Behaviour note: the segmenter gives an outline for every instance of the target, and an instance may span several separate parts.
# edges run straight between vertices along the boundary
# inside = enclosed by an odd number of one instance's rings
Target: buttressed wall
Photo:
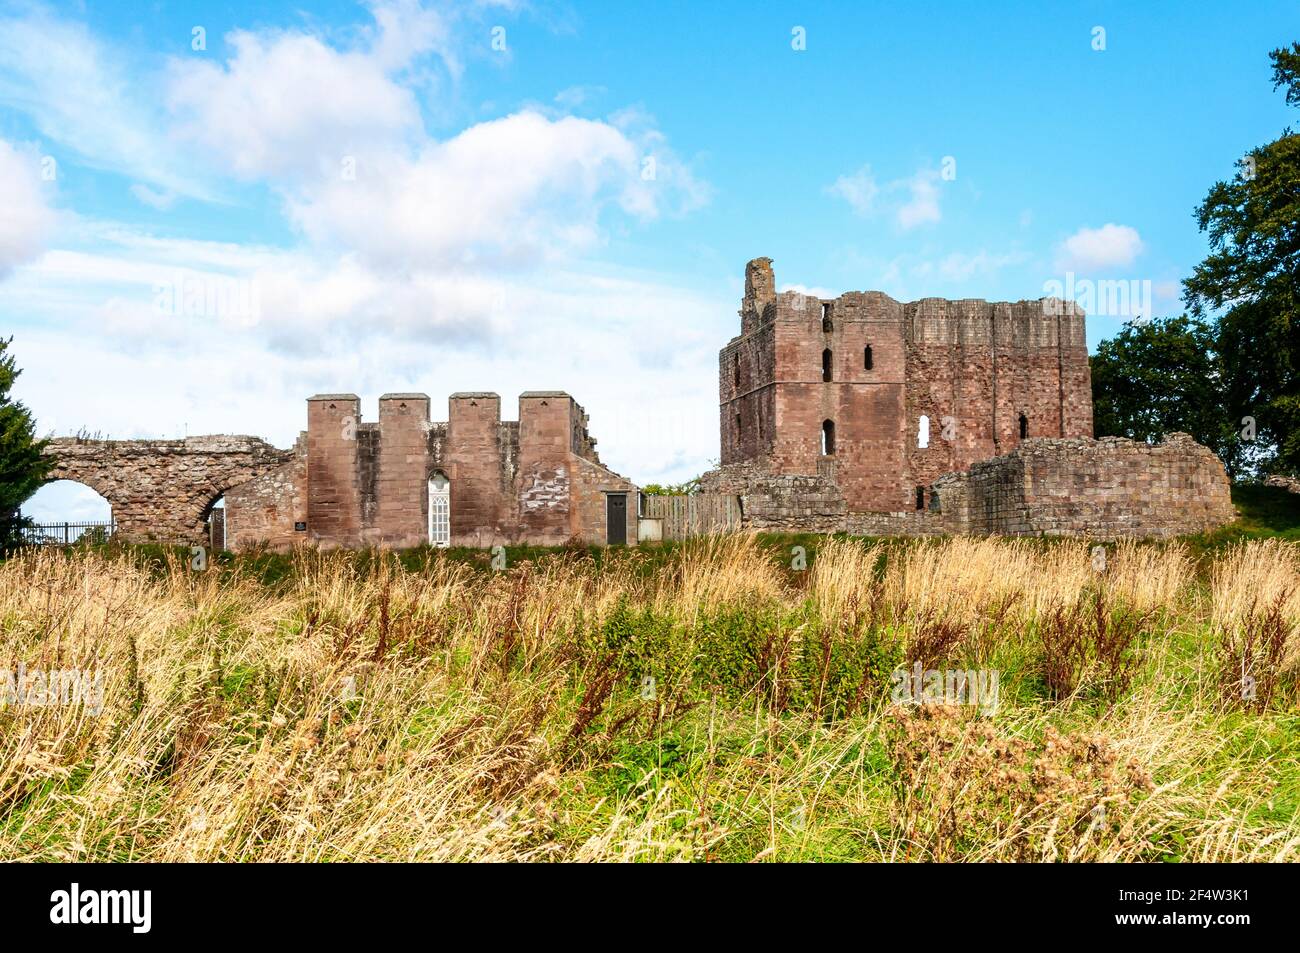
[[[446,422],[431,422],[429,396],[407,392],[381,396],[378,422],[362,422],[359,398],[353,394],[321,394],[308,399],[308,428],[298,441],[292,460],[226,495],[226,534],[234,549],[262,542],[280,546],[302,539],[328,546],[415,546],[431,542],[482,547],[506,543],[558,545],[575,538],[591,543],[636,542],[636,485],[601,464],[582,409],[566,392],[537,390],[520,395],[518,421],[502,421],[500,396],[485,391],[451,394]],[[441,510],[432,514],[439,491],[447,494]],[[438,534],[439,513],[445,522],[445,535]]]
[[[207,544],[206,523],[215,502],[224,495],[226,546],[235,550],[263,543],[279,549],[302,541],[341,547],[377,546],[410,547],[424,544],[486,546],[507,543],[558,545],[576,538],[588,543],[637,542],[637,486],[601,464],[582,409],[566,392],[542,391],[521,394],[518,421],[501,421],[499,396],[491,393],[453,393],[446,422],[431,422],[429,396],[399,392],[380,397],[378,422],[363,422],[356,394],[321,394],[307,400],[307,427],[291,450],[280,450],[257,438],[238,436],[192,437],[182,441],[53,441],[47,451],[58,459],[51,479],[72,479],[92,487],[110,502],[119,533],[125,539]]]
[[[849,292],[829,301],[793,292],[778,293],[770,259],[758,258],[747,264],[740,334],[720,351],[721,465],[753,463],[772,474],[825,475],[840,487],[850,512],[896,512],[915,508],[919,486],[925,499],[935,478],[1013,449],[1024,438],[1092,436],[1091,386],[1082,310],[1054,299],[1010,303],[929,298],[905,304],[879,292]]]

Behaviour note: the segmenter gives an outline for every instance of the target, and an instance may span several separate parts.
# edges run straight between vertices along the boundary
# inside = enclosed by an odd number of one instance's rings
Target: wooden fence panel
[[[643,516],[663,520],[663,540],[679,540],[694,536],[741,529],[741,508],[739,496],[716,494],[694,494],[690,495],[648,495],[644,497]]]

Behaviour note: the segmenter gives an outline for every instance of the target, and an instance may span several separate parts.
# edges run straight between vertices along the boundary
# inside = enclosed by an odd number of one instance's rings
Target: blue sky
[[[47,433],[95,430],[118,438],[251,431],[286,447],[304,424],[304,397],[319,391],[358,391],[368,416],[382,391],[426,390],[438,409],[452,390],[497,389],[509,417],[522,390],[563,387],[587,407],[605,462],[641,483],[692,477],[717,457],[716,350],[734,333],[745,260],[773,257],[779,284],[828,293],[877,288],[905,301],[927,296],[1037,299],[1055,282],[1121,280],[1148,289],[1155,314],[1178,311],[1178,283],[1206,251],[1191,212],[1247,149],[1274,138],[1294,117],[1269,84],[1268,50],[1300,38],[1300,15],[1293,3],[1010,4],[383,2],[260,4],[0,4],[0,254],[0,327],[26,371],[17,388]],[[29,510],[42,518],[90,512],[88,498],[48,488]],[[1091,306],[1089,345],[1114,334],[1130,315]],[[218,304],[187,308],[167,292],[200,288]]]

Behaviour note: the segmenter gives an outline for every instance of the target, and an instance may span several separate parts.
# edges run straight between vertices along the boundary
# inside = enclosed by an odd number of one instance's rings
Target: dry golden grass
[[[138,554],[36,552],[0,564],[0,670],[81,669],[104,673],[104,706],[10,704],[0,709],[0,857],[17,860],[1018,860],[1295,860],[1300,852],[1300,742],[1293,733],[1300,563],[1289,545],[1252,542],[1228,553],[1200,580],[1181,546],[1117,545],[1099,572],[1088,544],[964,539],[883,545],[827,538],[801,574],[752,536],[702,538],[655,565],[646,551],[614,554],[602,565],[569,553],[489,574],[434,555],[414,572],[384,558],[362,565],[346,554],[299,551],[284,583],[265,585],[246,563],[194,573],[179,557],[159,566]],[[1137,677],[1117,698],[1086,690],[1055,703],[1042,690],[1034,634],[1045,612],[1088,603],[1098,588],[1150,620],[1136,648]],[[955,668],[1000,661],[1003,691],[996,713],[889,705],[889,674],[920,637],[925,619],[954,626],[944,659]],[[1236,705],[1223,694],[1223,648],[1273,603],[1284,607],[1286,665],[1269,706]]]

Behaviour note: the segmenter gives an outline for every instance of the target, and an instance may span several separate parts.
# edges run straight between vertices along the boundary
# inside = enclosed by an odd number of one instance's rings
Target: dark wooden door
[[[613,545],[621,545],[627,543],[627,494],[607,494],[607,510],[608,544]]]

